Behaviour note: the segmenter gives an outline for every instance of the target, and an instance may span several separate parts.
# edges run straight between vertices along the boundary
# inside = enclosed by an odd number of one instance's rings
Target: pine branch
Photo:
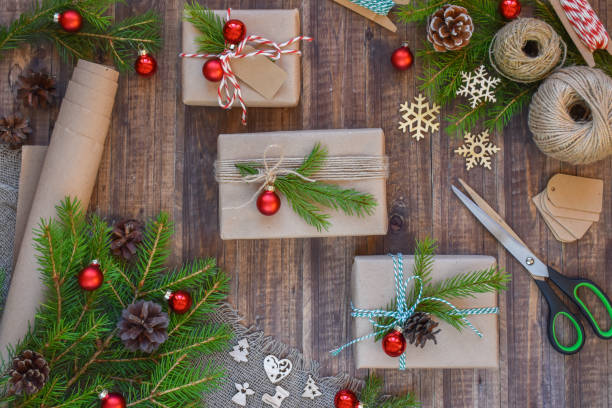
[[[365,384],[360,394],[359,401],[366,407],[389,408],[401,408],[420,407],[421,404],[412,393],[407,393],[406,395],[397,397],[391,397],[383,395],[383,383],[382,379],[374,374],[371,374],[367,379]]]
[[[185,21],[189,22],[195,26],[202,34],[195,39],[199,46],[198,52],[213,54],[220,54],[226,49],[225,40],[223,36],[223,27],[225,23],[224,19],[218,16],[211,10],[194,1],[185,5]]]
[[[101,53],[112,56],[119,71],[126,71],[132,67],[131,61],[141,47],[152,53],[160,49],[161,43],[160,27],[162,22],[155,12],[149,11],[142,15],[131,17],[114,24],[112,16],[107,13],[110,7],[124,0],[43,0],[35,3],[32,9],[23,13],[7,27],[0,27],[0,51],[13,49],[24,43],[35,43],[42,40],[48,40],[55,44],[59,54],[64,60],[69,61],[79,58],[93,59]],[[76,9],[84,18],[84,27],[78,33],[68,33],[53,21],[53,15],[70,8]]]

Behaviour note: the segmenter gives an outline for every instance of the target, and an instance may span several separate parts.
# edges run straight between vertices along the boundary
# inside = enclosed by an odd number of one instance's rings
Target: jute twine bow
[[[345,349],[357,343],[385,333],[396,326],[403,327],[405,323],[414,313],[418,305],[425,301],[436,301],[445,304],[451,308],[453,314],[460,316],[466,325],[479,337],[483,337],[483,334],[464,316],[471,315],[494,314],[499,312],[498,307],[459,309],[446,300],[441,298],[433,297],[423,297],[423,287],[421,278],[415,275],[405,278],[403,268],[403,257],[401,253],[395,255],[390,254],[393,261],[396,297],[396,309],[391,311],[383,309],[375,309],[371,310],[355,308],[351,303],[352,317],[358,317],[367,318],[373,326],[380,330],[355,339],[336,349],[330,352],[335,356]],[[409,307],[407,303],[406,293],[407,285],[414,280],[420,282],[418,295],[414,303]],[[399,370],[405,370],[406,366],[406,355],[405,353],[400,356],[399,365]],[[377,323],[376,318],[389,317],[393,319],[389,324],[384,325]]]
[[[553,73],[542,83],[532,99],[529,111],[528,125],[533,135],[533,140],[543,153],[556,159],[576,165],[592,163],[612,155],[612,79],[599,69],[582,66],[562,68]]]
[[[520,18],[507,24],[495,34],[489,48],[489,59],[491,64],[499,74],[515,82],[526,83],[534,82],[542,79],[556,68],[564,64],[567,50],[566,44],[550,25],[543,21],[533,18]],[[531,45],[533,49],[527,49]]]
[[[303,55],[300,50],[290,49],[283,49],[299,41],[312,41],[312,37],[302,36],[298,36],[289,40],[279,44],[263,37],[256,35],[248,35],[243,41],[234,47],[227,48],[220,54],[192,53],[182,53],[178,56],[182,58],[199,58],[203,59],[216,58],[220,59],[223,72],[223,77],[219,84],[217,92],[219,106],[225,109],[231,109],[237,99],[242,107],[242,123],[246,126],[246,118],[247,110],[242,96],[240,84],[231,68],[230,60],[246,58],[262,55],[267,57],[274,61],[279,60],[283,54]],[[247,53],[243,53],[244,49],[249,42],[264,45],[272,48],[259,50]],[[230,20],[231,9],[227,9],[227,20]]]
[[[237,207],[223,207],[224,210],[242,209],[255,201],[259,194],[268,186],[273,186],[277,176],[292,174],[307,182],[315,182],[316,180],[306,177],[296,171],[289,169],[281,168],[284,158],[284,151],[281,145],[273,144],[266,147],[264,151],[263,165],[264,169],[259,169],[257,174],[242,176],[240,178],[240,182],[247,183],[261,183],[261,185],[247,202]],[[218,182],[223,182],[223,176],[227,171],[226,167],[229,163],[235,170],[235,160],[230,163],[217,161],[215,164],[215,175]],[[276,159],[276,163],[271,167],[268,160],[268,152],[273,149],[280,149],[280,157]]]
[[[391,8],[395,6],[395,2],[392,0],[349,0],[353,3],[366,8],[372,11],[377,14],[386,16],[390,12]]]

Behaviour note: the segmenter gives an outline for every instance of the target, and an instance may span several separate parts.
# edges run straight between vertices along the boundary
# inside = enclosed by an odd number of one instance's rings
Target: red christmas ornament
[[[510,20],[514,19],[518,17],[521,11],[521,3],[517,0],[502,0],[499,7],[501,13],[504,18]]]
[[[208,80],[212,82],[216,82],[220,81],[223,77],[223,69],[221,63],[221,59],[217,58],[207,60],[204,65],[202,70],[204,77]]]
[[[100,406],[102,408],[126,408],[126,403],[125,399],[121,394],[113,392],[110,393],[105,390],[99,395],[101,401]]]
[[[245,24],[241,21],[236,19],[231,19],[226,22],[223,28],[223,35],[226,42],[232,44],[238,44],[243,41],[246,35],[246,28]]]
[[[70,9],[60,13],[54,13],[54,22],[59,23],[64,30],[68,32],[78,32],[82,27],[83,23],[83,19],[80,13],[75,10]]]
[[[165,298],[168,302],[169,306],[172,310],[174,312],[178,314],[183,314],[187,312],[191,308],[192,304],[192,300],[191,295],[187,292],[182,290],[178,290],[173,292],[169,291],[165,293]]]
[[[280,198],[275,191],[274,186],[267,186],[264,190],[259,196],[257,200],[257,207],[261,214],[268,216],[274,215],[275,213],[279,211],[281,204]]]
[[[156,72],[157,68],[157,63],[154,57],[149,54],[143,49],[139,51],[139,55],[136,59],[134,67],[136,72],[140,75],[146,77],[152,76]]]
[[[398,357],[404,353],[407,344],[404,336],[400,327],[395,327],[392,331],[385,335],[382,341],[383,351],[388,355],[392,357]]]
[[[351,391],[347,389],[344,389],[337,392],[334,399],[334,404],[335,408],[360,408],[364,407],[360,403],[356,395]]]
[[[391,56],[391,62],[394,67],[398,70],[402,71],[407,69],[411,67],[413,63],[413,54],[405,42],[402,46],[394,51]]]
[[[98,261],[94,259],[89,265],[79,272],[78,277],[79,284],[81,288],[87,291],[92,291],[98,289],[102,285],[103,281],[103,274]]]

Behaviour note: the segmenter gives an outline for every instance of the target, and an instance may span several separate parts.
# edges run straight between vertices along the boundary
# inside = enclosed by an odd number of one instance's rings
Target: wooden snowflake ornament
[[[463,85],[457,90],[456,95],[468,97],[469,99],[471,107],[474,108],[483,102],[496,102],[496,98],[494,92],[497,85],[501,82],[500,78],[490,76],[483,65],[482,65],[472,73],[461,72]]]
[[[490,170],[491,168],[491,156],[497,153],[501,149],[490,141],[490,137],[487,129],[478,135],[472,135],[471,133],[467,133],[464,137],[464,144],[455,150],[454,152],[461,156],[466,158],[466,168],[468,171],[477,165],[482,166]]]
[[[418,141],[423,138],[429,133],[439,130],[439,123],[437,122],[440,106],[434,103],[430,106],[423,95],[419,94],[411,105],[408,105],[408,101],[400,105],[400,113],[404,112],[399,123],[399,128],[404,134],[408,129],[410,135]]]

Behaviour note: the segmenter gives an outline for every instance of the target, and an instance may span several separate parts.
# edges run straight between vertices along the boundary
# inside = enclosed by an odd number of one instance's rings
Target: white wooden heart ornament
[[[279,360],[278,358],[273,355],[267,355],[264,360],[264,368],[267,375],[269,379],[273,384],[277,383],[289,375],[292,369],[292,364],[290,360],[286,359]]]

